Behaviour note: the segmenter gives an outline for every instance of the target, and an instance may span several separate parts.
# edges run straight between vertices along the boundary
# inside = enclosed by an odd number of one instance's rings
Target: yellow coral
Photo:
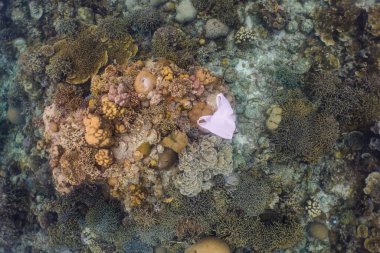
[[[377,253],[379,252],[380,244],[380,237],[378,236],[373,236],[366,239],[365,238],[364,244],[364,248],[370,252],[373,253]]]
[[[106,97],[102,97],[101,101],[102,105],[102,112],[106,118],[112,120],[116,118],[121,117],[125,114],[126,110],[126,109],[119,106],[113,102],[111,101]]]
[[[107,149],[100,149],[95,155],[95,159],[97,164],[104,167],[108,167],[113,163],[113,159],[111,151]]]
[[[85,139],[88,144],[98,147],[104,147],[112,145],[113,142],[112,137],[112,133],[110,129],[103,125],[103,123],[101,117],[96,115],[90,114],[82,120],[85,127]]]
[[[281,121],[282,117],[282,108],[281,108],[277,105],[271,105],[271,107],[267,110],[266,115],[267,113],[268,117],[266,121],[266,125],[268,130],[273,130],[277,129]]]
[[[165,81],[172,81],[174,77],[173,72],[171,68],[167,66],[164,66],[162,70],[161,69],[161,73],[163,76]]]
[[[189,74],[185,73],[181,73],[179,76],[180,79],[188,79],[189,78]]]
[[[128,188],[130,192],[130,205],[133,207],[141,205],[146,198],[147,197],[146,194],[142,188],[142,187],[139,186],[135,184],[130,184],[128,187]]]
[[[119,134],[121,134],[126,133],[128,129],[127,128],[124,124],[120,123],[116,123],[115,126],[115,132]]]
[[[186,134],[177,130],[170,135],[164,138],[161,143],[163,146],[169,148],[173,150],[177,153],[179,153],[185,148],[188,143],[188,138]]]

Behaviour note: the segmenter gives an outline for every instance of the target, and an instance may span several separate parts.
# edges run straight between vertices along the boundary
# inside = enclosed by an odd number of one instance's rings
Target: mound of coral
[[[188,71],[183,70],[169,61],[162,60],[158,61],[139,61],[122,65],[108,65],[102,73],[94,75],[91,79],[90,95],[83,99],[78,92],[62,92],[77,88],[65,83],[50,105],[46,107],[43,116],[45,128],[44,136],[49,145],[50,163],[57,191],[62,194],[70,193],[77,186],[87,183],[104,183],[108,185],[111,196],[121,200],[127,210],[145,204],[169,203],[172,199],[166,190],[173,185],[185,196],[195,196],[201,192],[210,189],[213,185],[212,178],[217,175],[229,176],[233,172],[231,143],[219,137],[202,132],[196,124],[199,117],[212,114],[216,109],[216,94],[223,93],[233,101],[232,96],[221,80],[204,68],[193,68]],[[60,103],[69,97],[71,102],[80,98],[82,105],[69,107]]]

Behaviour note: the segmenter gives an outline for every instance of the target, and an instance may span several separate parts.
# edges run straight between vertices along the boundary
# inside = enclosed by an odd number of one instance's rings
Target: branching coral
[[[99,200],[95,205],[91,207],[87,213],[85,218],[86,222],[86,226],[92,229],[98,234],[104,237],[111,233],[116,231],[121,225],[122,213],[120,209],[116,203],[112,202],[108,203],[103,200]]]
[[[156,30],[161,24],[163,20],[162,15],[157,9],[151,8],[145,8],[134,11],[129,17],[130,22],[134,28],[138,31],[143,33],[146,32],[152,32]]]
[[[271,252],[276,249],[285,249],[293,247],[299,243],[303,239],[304,235],[303,228],[298,222],[293,220],[277,221],[278,220],[269,221],[259,220],[252,228],[252,244],[254,249],[260,252]]]
[[[218,0],[214,1],[211,1],[215,3],[211,4],[212,8],[211,7],[210,13],[215,17],[224,23],[229,26],[234,26],[238,24],[239,24],[239,19],[236,7],[233,0]]]
[[[45,70],[46,74],[53,83],[56,83],[63,80],[63,79],[72,73],[72,64],[70,59],[66,57],[59,55],[57,57],[53,57],[50,61]]]
[[[65,222],[59,222],[55,225],[49,228],[48,231],[49,239],[49,243],[55,247],[53,248],[68,247],[74,250],[79,250],[84,247],[83,246],[81,242],[80,232],[80,228],[78,223],[75,219],[71,219]],[[66,238],[63,241],[62,238]]]
[[[284,154],[289,157],[299,157],[308,161],[316,161],[323,155],[331,150],[336,141],[339,136],[339,125],[333,116],[326,114],[315,113],[311,104],[309,101],[296,99],[288,101],[284,106],[284,111],[282,120],[278,128],[273,135],[273,140],[279,152]]]
[[[60,110],[64,113],[68,113],[73,112],[80,108],[83,99],[82,96],[83,95],[82,90],[72,86],[61,84],[59,84],[53,96],[53,102],[57,107]]]
[[[73,19],[59,19],[55,21],[54,26],[56,33],[61,36],[73,37],[77,34],[79,26],[79,22],[77,20]]]
[[[311,95],[315,97],[317,99],[322,99],[331,96],[342,86],[342,82],[336,74],[332,72],[323,72],[318,73],[315,73],[311,74],[307,83],[307,87],[306,88],[310,91]]]
[[[59,170],[56,170],[55,175],[56,178],[65,177],[70,185],[79,185],[86,181],[93,182],[99,177],[100,173],[98,169],[95,164],[95,153],[93,149],[81,147],[83,148],[79,150],[68,151],[63,154],[60,159],[59,164]]]
[[[246,176],[244,175],[241,179],[237,188],[232,194],[231,207],[240,209],[244,211],[248,215],[252,217],[263,213],[266,208],[268,208],[269,203],[271,200],[271,189],[270,184],[267,179],[261,178],[254,178],[248,175]]]
[[[262,1],[259,5],[259,9],[260,17],[263,22],[264,26],[265,26],[270,29],[274,29],[279,30],[283,29],[287,23],[287,14],[280,5],[277,0],[271,0],[267,1]]]
[[[249,239],[251,236],[251,232],[250,228],[252,227],[252,219],[245,216],[234,213],[227,213],[224,217],[217,222],[216,233],[220,238],[224,238],[229,245],[236,247],[243,247],[250,244]]]
[[[369,8],[368,13],[367,29],[372,35],[376,36],[380,36],[380,22],[378,18],[380,14],[380,5],[376,5]]]
[[[106,40],[110,39],[115,40],[113,39],[120,40],[124,38],[128,35],[129,22],[128,21],[121,18],[119,18],[107,17],[107,18],[100,20],[98,26],[97,33],[99,37]]]
[[[152,48],[154,56],[159,57],[163,57],[169,60],[174,61],[177,65],[181,67],[185,67],[194,62],[193,56],[196,43],[192,39],[186,38],[186,35],[179,29],[172,26],[165,26],[156,30],[153,35],[152,42]]]
[[[329,7],[317,9],[314,15],[316,33],[320,38],[326,45],[333,45],[337,42],[334,34],[338,34],[338,39],[343,41],[347,41],[357,27],[357,20],[360,14],[360,9],[350,0],[343,0],[341,1],[334,1]]]

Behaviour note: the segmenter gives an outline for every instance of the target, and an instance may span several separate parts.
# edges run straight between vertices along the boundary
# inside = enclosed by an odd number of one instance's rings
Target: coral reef
[[[215,136],[205,136],[197,142],[191,142],[187,134],[191,127],[182,132],[184,122],[193,103],[201,100],[211,104],[210,108],[215,107],[212,97],[220,91],[229,92],[213,75],[205,70],[188,73],[174,65],[163,65],[159,62],[138,62],[130,65],[108,65],[103,74],[93,76],[91,83],[92,98],[88,101],[87,110],[76,106],[76,101],[81,99],[75,86],[61,86],[52,105],[46,108],[44,113],[45,137],[51,141],[50,158],[57,189],[60,193],[67,193],[74,187],[86,182],[105,181],[109,185],[111,195],[122,200],[127,210],[143,205],[147,201],[160,202],[165,201],[162,177],[171,177],[178,182],[185,179],[183,174],[175,175],[174,171],[178,169],[184,172],[192,168],[186,168],[188,162],[185,157],[199,156],[199,161],[203,166],[199,175],[205,185],[211,185],[211,176],[220,174],[227,175],[232,173],[232,146]],[[201,189],[188,189],[196,195]],[[200,85],[204,86],[201,94],[196,90]],[[187,189],[182,184],[178,183],[179,189]],[[184,88],[172,88],[172,86],[184,86]],[[194,169],[199,164],[193,164]],[[164,171],[170,169],[170,174]],[[55,114],[58,109],[61,113]],[[191,144],[193,148],[187,148]],[[205,173],[205,179],[201,174]]]
[[[73,1],[39,0],[0,1],[0,252],[121,252],[138,253],[211,252],[379,252],[380,230],[379,192],[380,112],[380,87],[379,4],[374,0],[259,0],[255,1],[241,0],[77,0]],[[221,122],[234,121],[234,132],[227,136],[219,132],[230,128],[222,123],[213,128],[198,122],[201,117],[216,119],[230,104],[233,110],[218,118]],[[225,139],[215,136],[214,132],[222,135]]]

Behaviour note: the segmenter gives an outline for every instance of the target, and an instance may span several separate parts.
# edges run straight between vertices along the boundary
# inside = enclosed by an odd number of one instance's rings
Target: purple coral
[[[123,82],[123,83],[116,84],[112,84],[109,89],[108,98],[109,100],[114,102],[118,105],[122,107],[131,107],[133,108],[138,106],[139,104],[139,100],[137,95],[130,86]]]

